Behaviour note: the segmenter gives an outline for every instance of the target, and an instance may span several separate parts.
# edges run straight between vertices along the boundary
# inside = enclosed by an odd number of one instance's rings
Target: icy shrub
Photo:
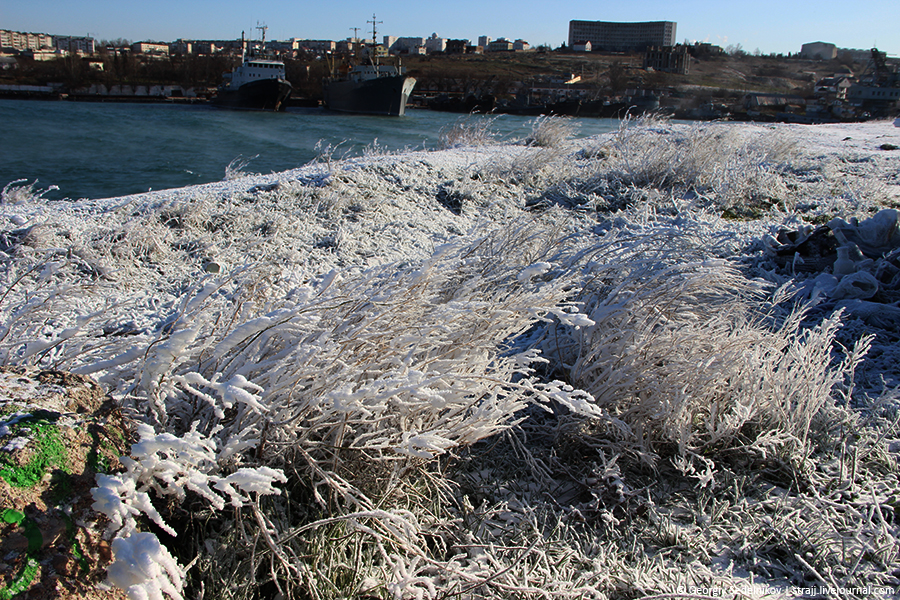
[[[25,204],[37,201],[47,192],[60,189],[56,186],[52,186],[42,191],[35,191],[36,181],[30,184],[20,185],[16,184],[25,184],[28,180],[22,179],[9,182],[0,192],[0,204]]]
[[[763,312],[764,300],[739,273],[722,260],[666,266],[649,262],[645,255],[637,254],[610,264],[593,264],[589,276],[596,284],[585,287],[580,297],[593,324],[573,332],[565,345],[558,341],[559,333],[553,334],[561,362],[569,365],[571,381],[592,395],[598,406],[609,412],[623,441],[649,452],[659,452],[669,443],[681,454],[702,453],[709,449],[748,444],[763,454],[778,446],[806,453],[811,435],[828,430],[827,408],[834,403],[833,388],[844,381],[866,352],[869,340],[864,340],[839,366],[831,363],[831,350],[839,324],[839,313],[812,328],[801,327],[803,311],[796,311],[777,325]]]
[[[230,181],[254,175],[254,173],[244,171],[247,167],[258,155],[253,156],[248,158],[241,155],[232,160],[226,167],[224,181]]]
[[[791,204],[791,198],[781,174],[784,162],[793,154],[794,146],[790,138],[759,133],[750,135],[736,128],[713,124],[703,124],[674,128],[664,120],[652,117],[643,117],[636,119],[623,119],[618,130],[601,147],[591,147],[582,156],[582,167],[562,179],[563,193],[608,197],[610,192],[619,195],[634,195],[634,189],[673,193],[677,195],[700,194],[719,209],[734,208],[742,215],[758,216],[759,212],[775,204]]]
[[[110,583],[127,591],[130,599],[162,598],[162,593],[180,600],[185,573],[153,533],[139,531],[138,518],[143,514],[172,537],[178,533],[167,524],[154,506],[149,491],[160,497],[171,496],[182,503],[188,491],[196,493],[217,510],[224,510],[226,498],[234,508],[254,503],[259,495],[276,495],[281,493],[272,483],[287,481],[282,472],[267,467],[241,468],[227,475],[218,473],[223,465],[234,461],[234,454],[244,448],[240,440],[226,448],[217,448],[215,439],[206,438],[193,430],[180,437],[168,433],[158,434],[147,424],[138,425],[140,441],[132,446],[130,456],[121,459],[126,468],[125,472],[115,475],[97,474],[97,487],[92,490],[93,508],[110,519],[107,535],[114,535],[112,547],[114,561],[108,571]]]
[[[482,146],[496,143],[497,133],[491,129],[493,123],[499,116],[490,117],[475,115],[468,115],[450,126],[442,128],[439,134],[440,148],[447,149],[468,146]]]
[[[472,444],[514,426],[517,414],[531,406],[563,405],[576,414],[601,417],[588,395],[559,382],[543,382],[533,371],[543,360],[535,350],[510,346],[511,341],[537,323],[552,318],[575,328],[592,323],[568,300],[568,277],[553,277],[554,264],[545,254],[556,245],[545,229],[533,223],[489,231],[461,243],[441,245],[426,261],[328,273],[286,291],[260,283],[265,267],[243,271],[220,281],[207,281],[182,298],[167,325],[147,335],[80,351],[84,371],[105,370],[103,381],[122,384],[117,393],[156,425],[142,425],[123,474],[98,478],[94,507],[108,515],[121,539],[134,534],[140,514],[167,528],[161,508],[152,506],[152,497],[183,499],[189,491],[215,511],[227,510],[226,503],[252,511],[262,531],[284,530],[282,508],[266,513],[255,496],[278,494],[273,484],[293,473],[289,486],[308,488],[311,502],[330,517],[309,530],[341,525],[363,533],[356,543],[383,543],[386,552],[421,553],[416,532],[422,527],[414,512],[378,509],[383,498],[432,458]],[[273,535],[266,541],[271,553],[309,554],[302,537],[290,543]],[[310,567],[302,563],[277,570],[292,581]],[[83,360],[100,351],[96,368]],[[310,505],[300,512],[317,513]]]
[[[108,569],[109,582],[115,586],[125,590],[130,600],[162,599],[164,594],[174,600],[181,600],[184,574],[173,557],[153,534],[137,532],[125,537],[119,537],[113,540],[111,547],[115,561]]]
[[[572,118],[553,116],[542,116],[533,120],[531,125],[532,127],[530,136],[526,140],[526,144],[541,147],[554,147],[559,146],[573,137],[578,129],[578,125]]]

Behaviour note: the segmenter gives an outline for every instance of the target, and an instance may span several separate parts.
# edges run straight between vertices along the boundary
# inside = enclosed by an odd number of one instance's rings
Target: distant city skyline
[[[687,0],[676,2],[656,0],[606,1],[573,0],[551,6],[545,1],[526,0],[487,2],[460,0],[450,3],[393,2],[382,6],[357,0],[338,0],[327,3],[305,3],[276,0],[258,4],[228,0],[157,0],[151,3],[128,0],[102,0],[76,3],[69,0],[32,0],[20,3],[4,0],[0,13],[0,29],[58,35],[91,36],[99,41],[123,38],[133,42],[150,40],[170,42],[179,39],[238,39],[243,31],[249,37],[258,38],[257,22],[268,26],[267,39],[280,40],[291,38],[341,40],[353,36],[356,27],[360,37],[370,37],[373,8],[378,22],[378,36],[426,37],[434,33],[443,38],[476,40],[482,34],[493,38],[524,39],[534,46],[545,44],[555,48],[567,40],[569,20],[618,21],[676,21],[676,41],[707,42],[725,47],[739,45],[748,53],[798,53],[802,44],[817,41],[830,42],[841,48],[867,49],[875,46],[892,56],[900,56],[900,3],[895,0],[861,0],[854,2],[831,0],[788,2],[768,0],[735,3],[724,0]]]

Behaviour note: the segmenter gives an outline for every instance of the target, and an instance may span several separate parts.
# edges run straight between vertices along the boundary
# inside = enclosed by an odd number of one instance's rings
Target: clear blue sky
[[[340,40],[351,36],[353,26],[371,32],[368,22],[376,12],[379,40],[384,35],[427,37],[436,32],[440,37],[476,40],[479,35],[526,40],[533,45],[548,44],[555,47],[567,40],[569,20],[636,21],[663,20],[677,22],[677,41],[706,41],[723,46],[739,44],[748,52],[778,53],[797,52],[803,43],[817,41],[833,42],[839,47],[867,49],[875,45],[887,53],[900,56],[900,0],[810,0],[801,2],[765,0],[573,0],[558,2],[530,0],[453,0],[438,2],[427,0],[404,0],[384,3],[343,0],[313,2],[278,0],[251,2],[244,0],[0,0],[0,29],[67,35],[90,35],[97,39],[114,39],[170,41],[177,39],[237,39],[243,30],[258,37],[254,28],[258,21],[269,26],[267,39],[303,38]]]

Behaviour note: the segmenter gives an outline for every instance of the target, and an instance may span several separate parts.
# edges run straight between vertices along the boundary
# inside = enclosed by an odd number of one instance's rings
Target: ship
[[[224,81],[211,101],[213,105],[235,109],[281,111],[285,110],[287,101],[291,94],[292,87],[285,77],[285,67],[282,61],[258,55],[252,48],[250,52],[245,51],[242,33],[242,62],[229,73],[223,74]],[[262,48],[265,48],[265,27],[257,27],[262,30]]]
[[[323,105],[330,110],[344,112],[375,115],[404,116],[408,100],[416,82],[415,78],[407,76],[402,66],[381,65],[371,59],[375,55],[374,48],[368,52],[369,64],[355,65],[336,76],[326,78],[323,83]],[[375,19],[373,14],[373,39],[376,40]]]

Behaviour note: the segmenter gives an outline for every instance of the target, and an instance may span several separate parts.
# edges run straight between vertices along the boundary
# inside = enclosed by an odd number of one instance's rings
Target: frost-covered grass
[[[98,479],[95,508],[109,516],[115,559],[109,579],[137,598],[143,593],[227,598],[282,597],[309,598],[620,598],[724,595],[728,597],[792,596],[798,587],[898,586],[896,405],[893,333],[851,319],[834,305],[804,306],[792,292],[804,283],[766,255],[764,239],[778,228],[836,217],[863,217],[898,200],[898,158],[874,150],[895,128],[882,123],[818,130],[726,124],[678,125],[656,120],[628,120],[613,134],[573,142],[571,121],[537,119],[529,141],[498,143],[490,132],[490,118],[470,117],[442,135],[447,150],[338,159],[328,152],[308,167],[270,176],[245,175],[237,162],[224,183],[113,200],[49,203],[34,189],[4,189],[0,293],[0,362],[46,365],[96,377],[141,425],[124,471]],[[179,537],[168,549],[151,533],[157,528]]]

